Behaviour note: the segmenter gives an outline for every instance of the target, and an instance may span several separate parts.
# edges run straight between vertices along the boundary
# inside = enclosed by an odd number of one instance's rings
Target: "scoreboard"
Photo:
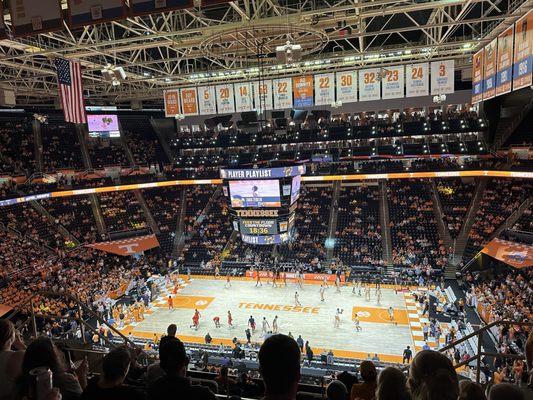
[[[292,166],[288,167],[255,169],[222,169],[220,173],[223,180],[223,191],[228,200],[233,229],[240,232],[242,240],[247,243],[260,245],[277,244],[289,241],[293,235],[294,230],[295,212],[299,195],[301,182],[301,175],[305,173],[305,166]]]

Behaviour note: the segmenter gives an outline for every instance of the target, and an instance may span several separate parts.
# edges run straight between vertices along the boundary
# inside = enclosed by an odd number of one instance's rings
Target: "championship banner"
[[[272,80],[266,80],[261,82],[255,81],[252,84],[253,91],[254,95],[254,108],[259,111],[268,110],[273,110],[272,89]]]
[[[496,96],[511,92],[512,73],[513,47],[514,25],[504,31],[503,33],[498,36],[497,51],[497,61],[496,84]]]
[[[533,81],[532,79],[533,65],[533,10],[530,10],[527,14],[518,20],[515,24],[514,56],[513,71],[513,90],[517,90],[524,87],[531,86]]]
[[[193,0],[130,0],[130,10],[131,14],[135,16],[169,11],[180,9],[189,8],[194,7]]]
[[[497,53],[496,49],[497,43],[497,39],[493,39],[489,44],[485,46],[483,59],[484,69],[483,92],[483,99],[486,100],[493,98],[495,96],[496,76],[496,57]]]
[[[57,30],[62,28],[63,24],[61,6],[59,0],[18,0],[16,1],[10,1],[10,10],[12,29],[14,36],[21,36]]]
[[[533,246],[525,244],[508,241],[496,238],[489,242],[481,251],[481,252],[516,268],[527,268],[533,266]]]
[[[313,77],[314,76],[310,75],[293,78],[293,86],[294,104],[294,108],[302,108],[309,107],[313,106]]]
[[[126,8],[123,0],[108,0],[104,1],[100,0],[68,0],[68,17],[70,27],[76,27],[120,19],[124,18],[126,15]]]
[[[173,117],[180,113],[180,108],[179,93],[177,89],[164,90],[164,99],[165,117]]]
[[[429,95],[429,63],[419,63],[417,64],[411,64],[406,66],[406,97],[410,97],[425,96]]]
[[[216,103],[215,86],[201,86],[197,88],[200,115],[207,115],[216,114]]]
[[[6,28],[4,20],[3,11],[2,2],[0,2],[0,39],[2,39],[6,38]]]
[[[345,103],[357,102],[357,71],[350,71],[346,72],[336,72],[336,87],[337,91],[336,100]]]
[[[330,105],[335,102],[335,73],[327,73],[325,74],[318,74],[314,76],[315,101],[315,105]]]
[[[159,246],[159,243],[155,234],[144,236],[121,240],[88,244],[84,247],[88,247],[106,252],[124,256],[128,256],[142,252]]]
[[[473,57],[472,68],[472,104],[478,103],[482,100],[483,96],[483,78],[484,76],[483,71],[484,49],[482,49],[475,53]]]
[[[292,96],[292,82],[291,78],[282,78],[273,80],[273,101],[274,109],[285,109],[293,107]]]
[[[180,90],[180,95],[182,111],[183,115],[188,116],[193,116],[198,115],[197,92],[196,86],[192,88],[185,88]]]
[[[306,273],[300,275],[303,280],[312,281],[322,282],[325,280],[333,283],[336,279],[336,274]],[[252,278],[256,278],[258,272],[261,278],[273,277],[273,273],[270,271],[254,271],[246,270],[246,276]],[[282,272],[283,276],[287,279],[297,279],[297,274],[293,272]],[[341,277],[341,282],[345,282],[345,276],[344,273]]]
[[[252,97],[252,90],[251,85],[248,81],[243,83],[234,83],[235,101],[235,108],[236,112],[248,112],[253,110]]]
[[[441,61],[431,62],[431,95],[445,94],[454,93],[454,60],[445,60]]]
[[[233,88],[233,84],[225,84],[221,85],[216,85],[216,95],[217,109],[219,114],[230,113],[234,113],[235,111],[234,95]]]
[[[380,80],[377,78],[380,73],[380,68],[372,68],[370,69],[359,70],[359,83],[360,93],[359,100],[364,101],[379,100],[381,96],[380,89]]]
[[[385,99],[403,98],[405,94],[404,88],[405,84],[404,73],[404,65],[397,66],[384,68],[385,73],[382,79],[382,98]]]

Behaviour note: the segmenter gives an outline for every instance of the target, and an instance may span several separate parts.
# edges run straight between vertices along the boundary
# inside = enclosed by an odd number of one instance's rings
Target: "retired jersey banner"
[[[13,0],[9,2],[10,4],[10,10],[12,29],[15,36],[20,36],[53,31],[63,28],[63,21],[60,0]]]
[[[85,245],[88,247],[100,250],[106,252],[124,256],[133,255],[160,246],[155,234],[144,236],[121,240],[103,242]]]
[[[216,114],[216,103],[215,86],[201,86],[197,88],[199,107],[199,111],[200,115],[207,115]]]
[[[357,71],[350,71],[346,72],[336,72],[336,91],[337,89],[336,97],[337,101],[345,103],[357,102]]]
[[[359,85],[360,91],[359,100],[364,101],[379,100],[381,95],[380,80],[378,76],[380,73],[380,68],[373,68],[369,69],[359,70]]]
[[[384,68],[384,73],[382,79],[382,98],[385,99],[404,98],[405,92],[404,65],[389,67]]]
[[[417,64],[410,64],[406,66],[406,97],[410,97],[425,96],[429,95],[429,63],[419,63]]]
[[[153,13],[160,12],[164,12],[179,9],[190,8],[194,7],[193,0],[130,0],[130,10],[132,15],[140,15]]]
[[[318,74],[314,76],[315,101],[315,105],[331,105],[335,100],[335,73],[327,73],[325,74]]]
[[[181,107],[183,115],[188,116],[193,116],[198,115],[197,91],[195,86],[192,88],[185,88],[180,90]]]
[[[484,51],[484,55],[483,60],[484,67],[483,94],[483,99],[486,100],[493,98],[495,96],[496,78],[496,57],[497,53],[496,49],[497,45],[497,39],[493,39],[489,44],[485,46]]]
[[[501,34],[498,36],[497,53],[496,89],[496,96],[507,93],[511,91],[512,77],[513,45],[514,29],[514,25],[507,29]]]
[[[292,82],[291,78],[273,79],[273,93],[274,109],[284,109],[293,107],[292,96]]]
[[[496,238],[489,242],[481,251],[481,252],[510,265],[516,268],[527,268],[533,266],[533,246],[525,244],[508,241]]]
[[[445,94],[454,93],[454,60],[445,60],[443,61],[431,62],[431,95]]]
[[[68,5],[69,25],[74,27],[93,24],[108,21],[120,19],[124,18],[126,15],[126,8],[123,0],[68,0]]]
[[[236,112],[245,112],[252,111],[253,109],[252,94],[252,90],[251,83],[247,82],[243,83],[234,83],[235,101],[235,108]]]
[[[234,113],[235,111],[233,84],[225,84],[221,85],[216,85],[216,94],[217,110],[219,114],[230,113]]]
[[[164,90],[164,97],[165,117],[173,117],[180,113],[180,108],[179,93],[178,89]]]
[[[309,107],[313,106],[313,77],[314,76],[310,75],[293,78],[293,88],[294,104],[294,108],[302,108]]]
[[[484,48],[475,53],[473,57],[472,68],[472,104],[478,103],[482,100],[483,96],[483,84],[484,74],[483,70],[484,52]]]
[[[273,110],[272,89],[272,80],[265,80],[260,82],[254,81],[252,85],[254,97],[254,108],[259,111],[268,110]]]
[[[513,71],[513,90],[517,90],[524,87],[531,86],[533,81],[532,79],[533,65],[533,10],[530,10],[527,14],[518,20],[515,24],[514,56]]]
[[[6,36],[6,28],[4,20],[2,3],[0,0],[0,39],[4,39]]]

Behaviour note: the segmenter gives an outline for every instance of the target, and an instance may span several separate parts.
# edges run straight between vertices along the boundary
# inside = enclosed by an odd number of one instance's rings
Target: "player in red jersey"
[[[196,309],[195,308],[195,313],[192,319],[193,320],[193,324],[189,327],[193,328],[194,327],[196,331],[197,330],[199,326],[199,320],[201,316],[198,310]]]
[[[221,324],[220,326],[220,318],[217,316],[216,315],[213,319],[214,323],[216,328],[220,328]]]
[[[168,309],[170,309],[168,310],[173,309],[173,300],[172,296],[169,295],[167,300],[168,304]]]

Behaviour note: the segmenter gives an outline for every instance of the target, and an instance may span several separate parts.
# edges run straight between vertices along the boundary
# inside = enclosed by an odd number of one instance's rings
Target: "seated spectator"
[[[392,367],[387,367],[381,371],[378,377],[376,395],[376,400],[410,400],[411,396],[407,387],[407,380],[404,374],[399,369]]]
[[[0,382],[3,382],[0,386],[0,399],[3,400],[11,397],[13,394],[17,378],[20,376],[23,359],[25,346],[22,341],[19,333],[15,328],[11,321],[3,319],[4,320],[0,320]]]
[[[345,386],[349,394],[350,393],[351,393],[352,386],[356,383],[358,383],[358,379],[357,376],[347,371],[344,371],[337,375],[337,380],[341,381]]]
[[[352,400],[371,400],[375,399],[375,394],[377,386],[376,380],[377,376],[377,372],[374,363],[370,361],[363,361],[360,366],[360,372],[363,382],[361,383],[354,384],[351,391],[350,398]]]
[[[525,400],[525,396],[521,389],[518,386],[507,383],[501,383],[495,385],[491,387],[488,393],[488,400]]]
[[[259,368],[265,387],[265,393],[264,400],[272,400],[277,399],[292,400],[296,399],[296,395],[300,378],[300,350],[297,343],[291,337],[280,334],[276,334],[271,336],[264,341],[259,352]]]
[[[65,364],[64,358],[51,339],[47,337],[41,337],[34,340],[27,348],[24,357],[22,365],[22,371],[18,386],[19,397],[28,396],[31,385],[31,380],[30,371],[35,368],[42,367],[46,367],[51,370],[53,377],[53,386],[59,389],[63,400],[79,399],[86,384],[87,364],[85,360],[74,373],[69,372]]]
[[[215,379],[218,385],[220,395],[221,394],[228,394],[232,392],[232,389],[237,385],[236,381],[228,376],[228,367],[223,365],[220,369],[219,374]]]
[[[342,382],[338,380],[334,380],[329,383],[326,389],[326,396],[327,400],[346,400],[348,396],[348,392],[346,387]]]
[[[140,400],[145,399],[144,393],[130,386],[123,384],[130,368],[131,358],[128,350],[122,347],[111,350],[103,359],[102,370],[102,374],[98,377],[96,377],[89,382],[82,395],[82,400]]]
[[[458,399],[459,400],[487,400],[484,392],[482,386],[474,382],[467,380],[462,380],[459,384],[460,393]]]
[[[444,354],[430,350],[423,350],[416,355],[411,365],[408,383],[412,396],[413,400],[457,400],[459,393],[458,377],[452,363]]]
[[[178,339],[172,339],[162,343],[160,347],[160,366],[166,374],[149,386],[148,393],[148,398],[152,400],[163,399],[168,399],[180,394],[179,398],[185,400],[215,400],[215,395],[207,388],[202,386],[192,385],[190,381],[186,376],[189,359],[186,354],[184,344]]]

